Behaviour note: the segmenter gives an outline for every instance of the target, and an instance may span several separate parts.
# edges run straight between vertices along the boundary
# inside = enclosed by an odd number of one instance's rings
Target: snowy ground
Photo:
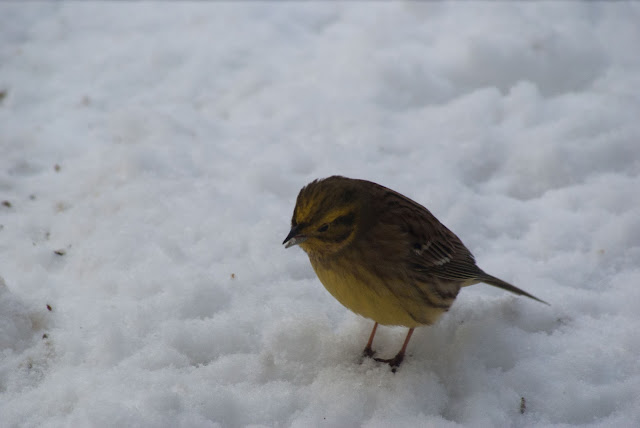
[[[4,3],[0,3],[0,294],[0,427],[86,427],[389,426],[542,427],[553,426],[638,427],[640,418],[640,3],[556,3],[271,3]],[[422,202],[463,239],[483,268],[552,303],[551,308],[481,284],[464,290],[450,312],[435,326],[415,331],[406,361],[396,375],[379,363],[358,360],[372,324],[341,307],[321,286],[301,249],[282,248],[298,189],[312,179],[337,173],[377,181]],[[375,346],[381,355],[394,355],[405,336],[403,328],[381,328]]]

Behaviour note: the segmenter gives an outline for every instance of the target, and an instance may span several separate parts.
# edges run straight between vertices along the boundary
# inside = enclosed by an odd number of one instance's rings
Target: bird
[[[283,243],[286,249],[297,245],[305,251],[317,276],[328,292],[344,306],[357,314],[374,321],[374,325],[362,355],[390,365],[394,373],[404,359],[407,346],[416,327],[432,325],[451,307],[461,288],[482,282],[548,305],[548,303],[507,282],[488,274],[478,267],[472,254],[458,237],[438,220],[428,209],[404,195],[374,182],[335,175],[327,178],[314,180],[302,188],[297,197],[291,221],[291,228]],[[373,341],[379,325],[402,326],[409,328],[401,349],[392,359],[374,358]]]

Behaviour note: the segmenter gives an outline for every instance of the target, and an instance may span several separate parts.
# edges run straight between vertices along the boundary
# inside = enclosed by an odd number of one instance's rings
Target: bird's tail
[[[478,280],[488,284],[511,292],[518,295],[522,295],[547,305],[550,304],[518,288],[511,284],[483,272],[478,276]]]

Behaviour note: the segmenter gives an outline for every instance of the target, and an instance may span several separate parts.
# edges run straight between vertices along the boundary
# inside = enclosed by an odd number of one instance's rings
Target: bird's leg
[[[392,367],[392,371],[395,373],[396,370],[402,362],[404,358],[406,348],[413,333],[414,328],[410,328],[400,351],[396,355],[396,356],[390,359],[385,359],[375,358],[376,361],[381,362],[388,363]]]
[[[363,352],[363,356],[368,357],[372,357],[375,353],[376,352],[372,350],[372,345],[376,331],[378,326],[378,322],[375,322],[374,326],[367,344]]]

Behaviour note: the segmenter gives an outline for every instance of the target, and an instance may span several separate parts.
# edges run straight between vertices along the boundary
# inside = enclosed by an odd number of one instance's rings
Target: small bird
[[[395,191],[369,181],[338,176],[313,181],[299,191],[291,222],[291,230],[283,242],[285,249],[298,244],[306,253],[318,277],[327,290],[343,305],[352,311],[375,322],[363,355],[373,357],[372,343],[379,324],[409,327],[409,331],[399,352],[391,359],[374,358],[378,362],[388,363],[394,371],[403,361],[408,344],[415,327],[434,324],[442,314],[450,308],[461,287],[483,282],[532,299],[547,304],[542,300],[502,280],[488,274],[478,267],[473,256],[458,237],[440,222],[425,207]]]

